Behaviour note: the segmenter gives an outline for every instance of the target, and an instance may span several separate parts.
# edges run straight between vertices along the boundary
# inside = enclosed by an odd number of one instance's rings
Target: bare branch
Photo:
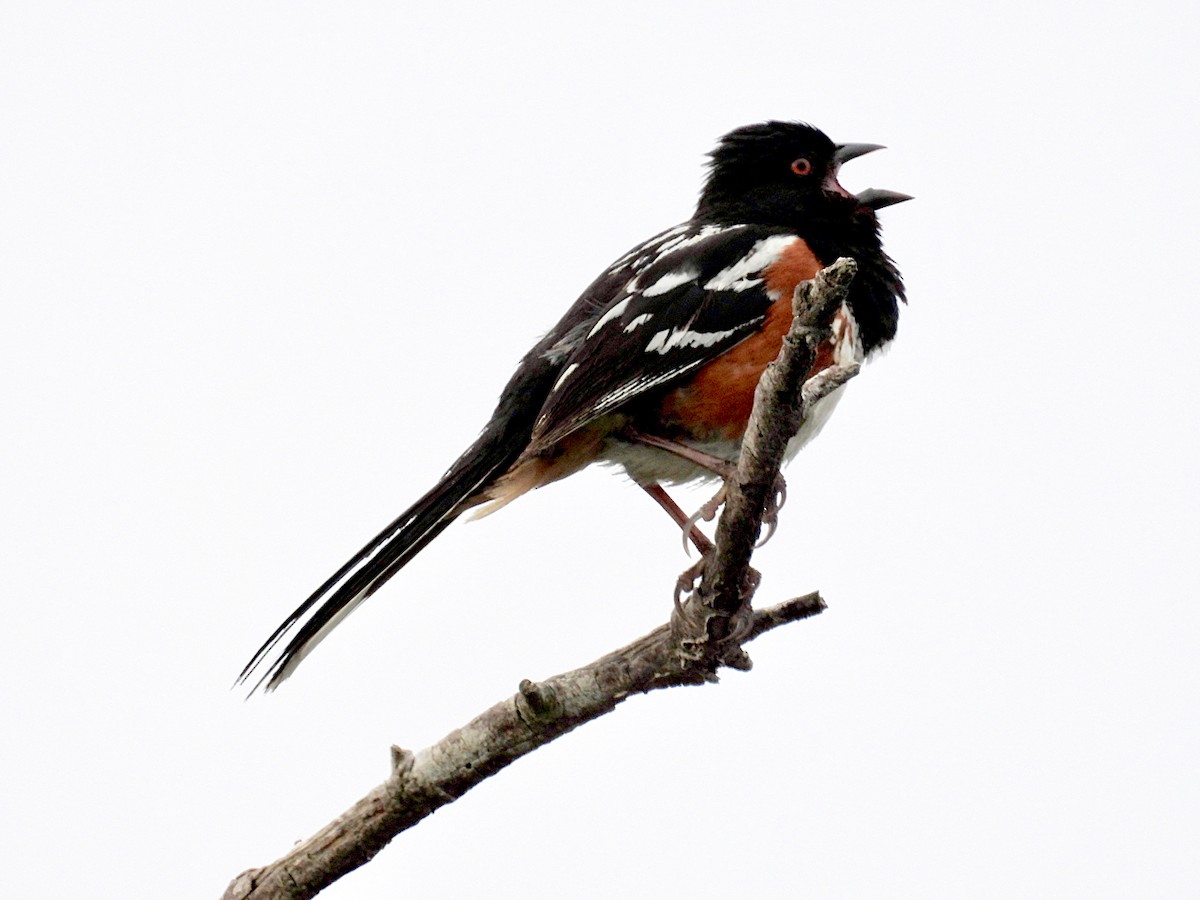
[[[703,581],[684,611],[691,642],[706,645],[708,656],[717,651],[724,638],[741,627],[734,620],[744,614],[758,578],[749,565],[770,493],[775,490],[784,452],[803,421],[806,403],[824,397],[857,373],[857,367],[839,367],[813,379],[811,395],[806,396],[801,389],[815,359],[817,345],[828,338],[831,320],[845,297],[858,268],[852,259],[842,258],[817,274],[815,280],[798,285],[793,300],[794,318],[777,359],[765,371],[756,389],[754,406],[742,444],[736,475],[728,484],[724,511],[719,521],[715,537],[716,551],[708,557]]]
[[[242,873],[228,887],[222,900],[308,899],[343,875],[372,859],[392,838],[522,756],[612,709],[630,696],[659,688],[713,682],[721,665],[746,670],[751,664],[741,646],[773,628],[820,613],[826,604],[815,592],[757,612],[748,605],[758,576],[748,567],[770,492],[775,489],[784,449],[803,421],[805,405],[830,393],[856,373],[856,365],[828,371],[804,384],[819,342],[828,337],[828,326],[856,271],[852,260],[841,260],[798,288],[794,300],[795,319],[779,356],[760,380],[748,431],[700,585],[669,623],[587,666],[538,682],[524,680],[516,693],[433,745],[416,753],[392,747],[390,777],[330,824],[272,864]]]

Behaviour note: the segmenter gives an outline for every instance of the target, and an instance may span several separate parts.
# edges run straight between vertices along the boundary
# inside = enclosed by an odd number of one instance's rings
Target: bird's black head
[[[739,128],[724,136],[711,154],[711,170],[701,194],[695,218],[724,224],[745,223],[799,227],[821,220],[848,220],[863,215],[873,220],[874,210],[908,197],[885,191],[864,192],[858,198],[844,189],[836,178],[842,163],[881,147],[873,144],[835,144],[823,132],[807,124],[773,121]]]
[[[842,256],[854,257],[860,267],[847,298],[858,323],[864,347],[869,353],[895,336],[900,301],[904,301],[904,288],[898,271],[882,249],[876,210],[911,198],[906,195],[872,188],[851,195],[837,180],[840,164],[881,147],[874,144],[835,144],[822,132],[806,124],[774,121],[740,128],[723,137],[712,154],[711,170],[695,213],[696,220],[724,225],[742,224],[778,227],[802,236],[818,259],[827,264]]]

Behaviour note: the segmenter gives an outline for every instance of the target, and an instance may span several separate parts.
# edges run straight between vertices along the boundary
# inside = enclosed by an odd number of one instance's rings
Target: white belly
[[[621,466],[632,479],[641,483],[655,482],[677,484],[695,481],[711,481],[717,477],[712,472],[662,449],[632,443],[613,438],[606,445],[602,459],[603,463]],[[810,407],[798,432],[789,442],[785,452],[785,462],[790,460],[811,440],[817,436],[833,412],[845,389],[843,385]],[[740,441],[712,441],[708,442],[687,442],[690,446],[735,464],[741,448]]]

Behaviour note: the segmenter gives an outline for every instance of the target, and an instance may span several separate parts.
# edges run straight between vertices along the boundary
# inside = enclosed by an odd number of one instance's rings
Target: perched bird
[[[260,684],[274,690],[338,623],[464,512],[474,507],[489,513],[529,491],[565,477],[597,461],[618,464],[686,529],[692,524],[660,486],[719,474],[737,457],[760,375],[778,353],[791,319],[794,287],[842,255],[855,258],[859,268],[847,298],[834,317],[831,339],[820,347],[812,370],[869,357],[893,339],[904,291],[898,271],[881,246],[876,210],[910,198],[900,193],[871,189],[852,195],[837,180],[840,165],[881,146],[835,142],[810,125],[773,121],[739,128],[721,138],[711,157],[710,170],[692,218],[637,245],[602,272],[558,322],[522,359],[478,439],[457,459],[440,481],[339,569],[280,625],[241,672],[240,684],[262,669]],[[818,402],[789,448],[789,457],[821,428],[841,390]]]

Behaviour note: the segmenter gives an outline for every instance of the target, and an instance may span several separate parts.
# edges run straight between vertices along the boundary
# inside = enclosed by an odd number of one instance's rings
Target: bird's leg
[[[662,486],[655,482],[647,484],[643,483],[638,483],[667,513],[683,531],[685,551],[689,540],[696,548],[702,557],[712,549],[713,544],[700,530],[695,523],[674,501]]]
[[[633,442],[664,450],[678,457],[688,461],[726,480],[732,478],[736,472],[736,465],[728,460],[683,443],[643,432],[631,426],[627,426],[622,432],[622,436]]]
[[[691,593],[698,578],[702,575],[708,554],[714,547],[713,543],[696,527],[692,517],[688,516],[674,501],[662,486],[657,483],[639,483],[640,487],[661,506],[683,531],[685,551],[689,538],[700,554],[700,559],[681,574],[677,580],[673,595],[675,607],[680,610],[683,595]]]
[[[690,462],[718,476],[725,482],[715,495],[683,523],[676,519],[687,535],[696,530],[697,521],[711,521],[723,503],[727,492],[726,485],[736,474],[736,464],[680,442],[645,433],[631,426],[627,426],[622,435],[628,440],[663,450]],[[761,547],[773,536],[778,524],[778,514],[786,501],[787,493],[786,482],[780,472],[766,500],[762,521],[767,527],[766,533],[756,545]],[[670,498],[666,497],[674,509],[679,509]],[[663,501],[656,496],[656,500],[663,506]],[[705,551],[696,544],[702,555]],[[656,485],[665,497],[665,491]]]

